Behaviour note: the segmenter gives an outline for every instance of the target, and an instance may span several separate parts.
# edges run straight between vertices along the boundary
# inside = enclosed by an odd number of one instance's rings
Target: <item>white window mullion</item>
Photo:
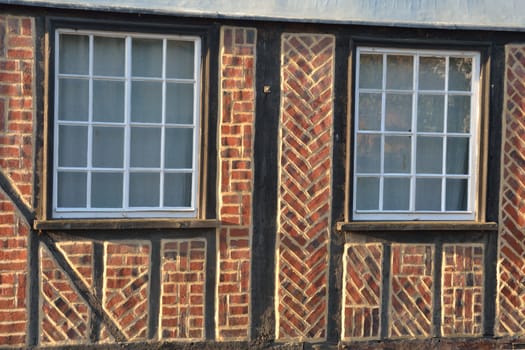
[[[196,39],[193,41],[194,45],[194,80],[193,84],[194,88],[193,113],[193,148],[192,175],[192,194],[190,207],[194,210],[197,208],[198,184],[199,181],[198,176],[199,171],[200,137],[200,85],[200,81],[201,73],[200,69],[201,63],[201,39]]]
[[[54,125],[53,129],[55,141],[53,144],[53,170],[53,208],[58,208],[58,165],[59,143],[59,123],[58,119],[59,94],[60,88],[59,84],[59,80],[60,45],[59,46],[60,38],[60,32],[56,30],[55,35],[55,63],[54,67],[55,71],[54,86]]]
[[[445,77],[444,110],[443,141],[443,146],[442,165],[443,163],[441,178],[442,187],[441,196],[441,211],[446,213],[446,197],[447,161],[446,156],[447,152],[448,140],[448,105],[449,91],[448,87],[449,77],[449,71],[450,57],[447,55],[445,63]]]
[[[89,66],[89,82],[88,113],[88,131],[87,154],[87,172],[86,187],[87,185],[86,194],[87,208],[91,208],[92,176],[92,171],[93,163],[92,165],[93,149],[93,101],[93,72],[94,50],[94,36],[90,34],[89,39],[89,60],[88,58]]]
[[[381,130],[380,153],[380,165],[379,198],[379,210],[382,211],[383,209],[384,195],[384,158],[385,134],[386,112],[386,91],[387,69],[387,54],[382,55],[383,60],[382,83],[382,89],[381,116]]]
[[[125,130],[124,131],[124,157],[123,164],[124,162],[123,185],[123,206],[124,210],[129,210],[129,195],[130,189],[129,185],[130,179],[130,140],[131,104],[131,66],[132,40],[130,36],[125,37],[125,92],[124,115]]]
[[[165,177],[165,155],[166,113],[166,71],[167,49],[167,39],[163,39],[162,66],[162,90],[161,123],[161,139],[160,170],[159,193],[159,204],[162,209],[165,205],[164,195]]]
[[[419,74],[419,55],[414,55],[413,80],[412,105],[411,136],[411,159],[410,182],[410,195],[409,210],[414,212],[416,208],[416,166],[417,156],[416,158],[417,150],[417,116],[418,110],[417,106],[418,102],[419,82],[418,78]]]

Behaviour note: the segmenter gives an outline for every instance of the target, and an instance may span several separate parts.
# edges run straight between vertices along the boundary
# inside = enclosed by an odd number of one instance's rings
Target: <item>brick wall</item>
[[[523,103],[525,96],[525,47],[521,45],[511,45],[506,48],[505,100],[503,114],[503,123],[502,170],[500,198],[500,224],[498,270],[498,311],[495,329],[498,335],[506,335],[525,334],[525,288],[523,287],[525,266],[525,235],[523,231],[525,224],[525,193],[523,189],[525,185],[525,118]]]
[[[31,18],[11,16],[0,16],[0,170],[27,205],[31,205],[32,199],[33,116],[33,97],[34,49],[33,22]],[[25,343],[28,317],[26,313],[27,277],[27,252],[29,228],[5,194],[0,193],[0,345],[18,347]]]
[[[277,338],[319,340],[326,338],[330,226],[331,198],[331,159],[332,141],[335,37],[328,35],[294,34],[284,34],[282,38],[281,97],[279,192],[277,249],[277,263],[278,277],[276,289],[277,309]]]
[[[222,225],[218,235],[219,253],[218,265],[217,338],[221,340],[244,339],[249,338],[250,270],[252,219],[251,213],[252,203],[253,177],[253,140],[255,116],[255,65],[256,31],[250,28],[225,27],[221,28],[220,98],[219,142],[220,146],[219,165],[219,215]]]

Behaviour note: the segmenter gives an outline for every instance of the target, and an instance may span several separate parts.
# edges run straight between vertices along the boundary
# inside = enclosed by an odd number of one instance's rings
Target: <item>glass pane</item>
[[[442,132],[444,128],[444,95],[419,95],[418,100],[417,130],[421,132]]]
[[[424,173],[429,174],[441,174],[443,169],[442,165],[443,161],[443,138],[439,137],[425,137],[419,136],[417,139],[416,172],[420,174]]]
[[[138,39],[134,38],[132,42],[132,75],[136,77],[161,77],[162,73],[162,40],[152,39]]]
[[[380,150],[381,140],[379,135],[358,134],[356,140],[356,169],[358,173],[380,173]]]
[[[384,210],[409,210],[410,185],[410,179],[406,178],[384,178],[383,207]]]
[[[416,181],[416,211],[441,211],[441,198],[442,190],[441,192],[442,183],[441,179],[429,179],[417,178]]]
[[[447,131],[449,132],[470,133],[470,114],[471,100],[470,96],[449,96],[448,101],[448,110]]]
[[[170,207],[191,207],[192,191],[192,174],[186,173],[166,173],[164,181],[165,186],[164,191],[164,205]]]
[[[194,79],[194,42],[169,40],[167,43],[166,77],[170,78],[187,79]]]
[[[122,208],[123,180],[123,175],[120,173],[92,173],[91,200],[91,206],[94,208]]]
[[[165,168],[175,168],[179,169],[182,168],[191,169],[193,161],[193,129],[167,128],[165,132]]]
[[[59,172],[57,180],[57,206],[60,208],[81,208],[86,207],[86,190],[87,176],[85,173],[73,172]]]
[[[449,60],[449,90],[464,91],[471,91],[472,66],[472,58],[451,57]]]
[[[124,128],[106,127],[93,127],[93,167],[116,168],[123,168],[124,150]]]
[[[130,161],[131,167],[152,167],[156,168],[160,167],[160,162],[161,128],[150,128],[132,127],[131,132],[130,147],[131,157]]]
[[[381,118],[382,94],[376,94],[360,93],[359,96],[359,130],[381,130]]]
[[[468,174],[469,168],[469,138],[453,137],[449,137],[447,140],[447,168],[447,174]]]
[[[386,85],[387,89],[411,90],[413,86],[413,56],[391,55],[387,55],[387,78]]]
[[[467,211],[468,195],[468,179],[446,179],[446,211]]]
[[[419,64],[419,90],[444,90],[445,86],[445,78],[446,62],[444,57],[421,57]]]
[[[160,176],[158,173],[130,173],[130,182],[129,205],[132,207],[159,207],[160,203],[160,192],[159,188]]]
[[[156,82],[133,81],[131,91],[131,118],[132,122],[139,122],[160,123],[162,119],[162,83]]]
[[[116,76],[124,76],[125,62],[125,42],[123,38],[94,37],[94,58],[93,69],[95,75]]]
[[[356,210],[379,210],[379,178],[363,177],[358,177],[356,185]]]
[[[120,81],[98,80],[93,80],[93,121],[110,122],[124,122],[124,104],[125,100],[124,93],[124,82]]]
[[[83,126],[70,126],[60,125],[59,128],[58,151],[58,162],[59,166],[68,167],[87,167],[87,142],[88,128]]]
[[[381,89],[382,87],[383,55],[365,54],[360,55],[359,78],[359,87],[364,88]]]
[[[59,43],[59,73],[66,74],[89,74],[89,36],[83,35],[76,35],[60,34]]]
[[[411,166],[411,136],[385,136],[384,167],[384,173],[406,173],[410,172]]]
[[[60,120],[75,121],[87,121],[89,113],[89,81],[82,79],[59,79],[59,94],[58,117]]]
[[[187,124],[193,124],[193,114],[194,98],[193,94],[194,88],[193,84],[172,84],[168,83],[166,86],[166,123]]]
[[[385,129],[388,131],[410,131],[412,126],[411,127],[412,117],[412,95],[404,94],[387,94],[386,98],[385,121]]]

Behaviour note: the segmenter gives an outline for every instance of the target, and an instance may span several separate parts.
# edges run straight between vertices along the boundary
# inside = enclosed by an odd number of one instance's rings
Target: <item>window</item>
[[[200,37],[148,35],[123,33],[74,31],[61,29],[56,32],[54,107],[53,218],[90,217],[195,217],[197,213],[197,198],[199,146]]]
[[[474,220],[477,215],[475,209],[478,165],[479,97],[480,53],[470,52],[388,49],[360,47],[357,51],[355,100],[354,169],[353,183],[354,187],[353,219],[358,220]]]

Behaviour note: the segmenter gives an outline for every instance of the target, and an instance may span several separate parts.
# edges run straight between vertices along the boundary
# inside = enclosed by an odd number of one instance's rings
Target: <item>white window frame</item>
[[[53,150],[53,171],[52,218],[150,218],[161,217],[184,218],[194,218],[198,216],[199,169],[200,141],[201,89],[201,40],[199,36],[151,34],[87,30],[79,30],[64,28],[55,30],[54,93],[54,121],[52,126],[54,131]],[[113,172],[123,172],[123,206],[118,208],[91,208],[91,175],[94,170],[111,172],[112,169],[98,169],[91,166],[92,135],[93,127],[98,125],[117,126],[124,128],[124,168],[114,168]],[[98,78],[124,81],[125,88],[124,119],[123,123],[93,121],[93,81]],[[162,123],[147,123],[131,122],[130,108],[131,92],[131,81],[137,80],[162,82]],[[130,168],[130,130],[132,125],[139,126],[153,126],[161,128],[161,163],[160,168]],[[88,121],[60,121],[58,112],[59,100],[59,78],[79,78],[89,80],[89,114]],[[94,36],[118,38],[125,38],[125,77],[118,77],[98,76],[93,74]],[[163,42],[163,57],[162,78],[144,78],[132,76],[131,69],[131,41],[136,38],[157,39]],[[79,168],[60,167],[58,162],[59,138],[59,125],[79,125],[88,127],[87,166]],[[172,170],[164,168],[164,151],[165,147],[164,136],[168,125],[172,127],[193,129],[193,147],[192,168]],[[89,75],[75,74],[62,74],[59,70],[60,53],[59,40],[61,34],[89,36]],[[193,84],[193,124],[167,124],[165,107],[167,82],[175,83],[179,82]],[[156,207],[129,207],[129,175],[134,170],[139,170],[143,172],[151,171],[160,174],[159,187],[160,205]],[[58,174],[60,170],[77,170],[87,173],[86,208],[80,208],[58,207]],[[168,40],[189,41],[194,42],[194,74],[192,79],[166,78],[166,56]],[[164,201],[163,185],[164,173],[191,173],[192,177],[191,190],[191,205],[187,207],[171,207],[163,205]]]
[[[408,49],[402,49],[371,47],[364,46],[356,48],[356,62],[354,95],[355,111],[353,139],[354,158],[353,167],[353,206],[352,219],[358,221],[405,221],[418,220],[431,221],[435,220],[464,221],[472,221],[477,219],[478,198],[479,158],[480,118],[480,53],[475,51]],[[471,95],[470,133],[459,136],[469,135],[469,164],[468,175],[455,176],[450,174],[446,174],[445,162],[443,162],[441,178],[442,182],[441,211],[415,211],[415,187],[416,175],[421,178],[426,175],[416,173],[417,135],[439,136],[444,137],[455,135],[446,131],[446,123],[443,132],[417,132],[417,117],[418,95],[420,91],[427,93],[444,94],[446,107],[448,95]],[[410,132],[385,131],[385,97],[387,92],[398,92],[401,90],[390,90],[386,88],[386,76],[387,64],[386,57],[390,54],[413,56],[413,89],[401,91],[412,95],[412,128]],[[409,210],[382,210],[383,182],[386,177],[396,177],[396,174],[384,174],[384,149],[385,135],[406,136],[411,135],[411,169],[409,174],[397,174],[401,177],[410,177],[410,199]],[[366,176],[371,174],[357,172],[357,135],[366,133],[375,134],[380,134],[381,140],[380,172],[371,175],[380,179],[379,192],[379,210],[357,210],[357,176]],[[437,91],[418,90],[418,79],[419,57],[428,57],[432,56],[446,57],[446,74],[444,91]],[[381,131],[369,131],[359,130],[359,100],[360,92],[381,93]],[[471,88],[470,93],[448,90],[449,62],[449,57],[467,57],[472,59],[472,69]],[[359,87],[359,76],[360,58],[362,53],[367,54],[379,54],[383,56],[382,70],[382,89],[367,89]],[[445,178],[455,178],[468,179],[468,188],[467,211],[445,211]],[[446,159],[446,142],[441,155]],[[445,107],[445,121],[448,115]]]

